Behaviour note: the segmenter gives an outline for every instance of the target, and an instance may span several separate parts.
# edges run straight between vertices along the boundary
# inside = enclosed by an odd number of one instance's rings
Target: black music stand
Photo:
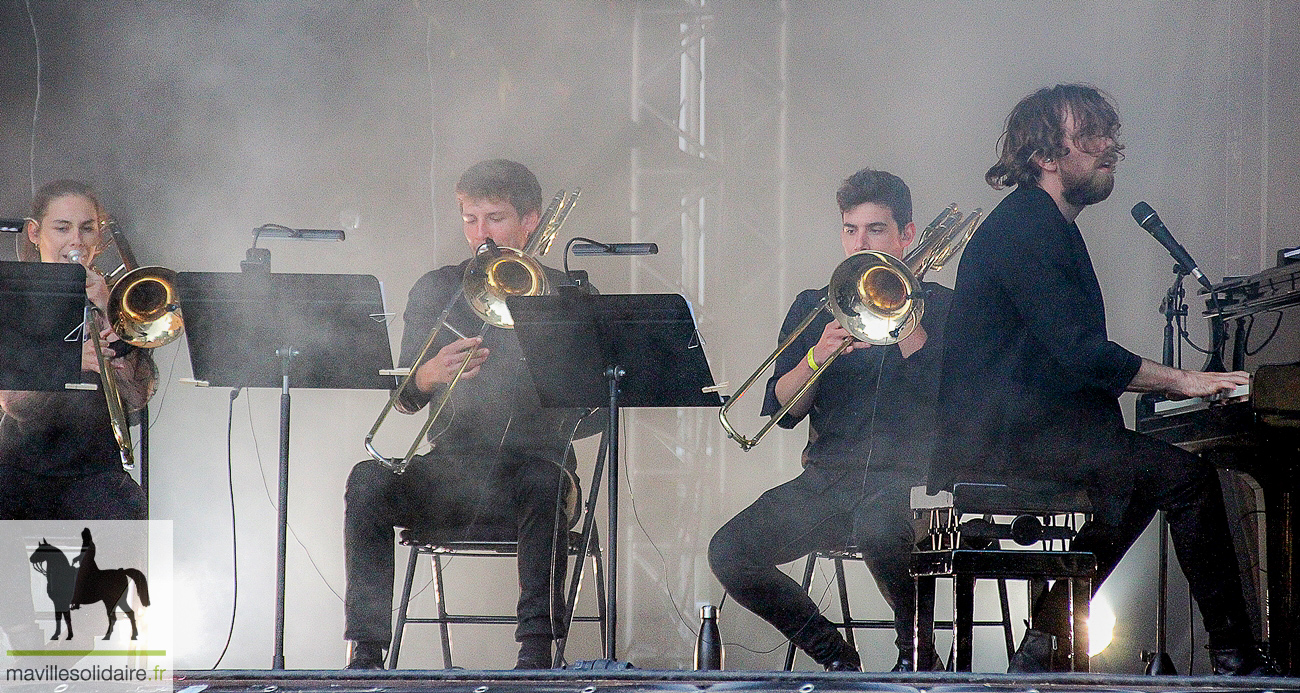
[[[0,390],[47,391],[64,391],[69,384],[80,383],[82,343],[80,326],[84,325],[86,300],[84,267],[74,263],[0,262],[0,355]]]
[[[389,390],[394,384],[391,376],[381,376],[379,371],[393,368],[379,281],[371,275],[352,275],[182,272],[176,280],[185,315],[187,339],[194,377],[214,387],[277,387],[281,388],[276,611],[273,669],[285,669],[284,652],[285,575],[286,571],[290,387],[307,388]]]
[[[671,294],[645,295],[588,295],[576,292],[564,292],[558,295],[507,298],[507,303],[542,406],[548,407],[608,408],[608,419],[605,440],[609,462],[608,509],[605,657],[616,660],[617,605],[618,469],[619,408],[624,407],[720,407],[721,398],[708,389],[715,385],[689,307],[682,296]],[[582,545],[585,557],[594,521],[593,514],[602,467],[598,457],[584,521]],[[571,614],[573,588],[565,609]]]

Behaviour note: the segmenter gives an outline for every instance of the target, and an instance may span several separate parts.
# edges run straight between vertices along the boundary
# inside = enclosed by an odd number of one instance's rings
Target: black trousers
[[[99,520],[148,520],[148,506],[143,489],[119,466],[89,474],[73,476],[44,476],[8,465],[0,465],[0,520],[51,520],[74,519]]]
[[[910,489],[913,483],[895,474],[848,470],[824,470],[812,465],[793,480],[769,490],[716,532],[709,545],[709,562],[716,577],[735,600],[776,627],[787,638],[816,658],[839,637],[834,627],[798,583],[776,567],[816,551],[857,545],[864,553],[865,561],[894,615],[899,651],[911,653],[915,586],[909,572],[910,556],[916,540],[911,520]],[[926,624],[920,630],[924,639],[932,639],[932,628]]]
[[[564,470],[550,461],[522,454],[488,452],[451,458],[434,453],[416,457],[404,473],[398,476],[370,459],[354,466],[346,485],[344,531],[346,571],[345,639],[389,643],[392,631],[394,564],[394,526],[412,528],[421,538],[518,539],[517,567],[521,594],[516,608],[519,621],[515,634],[517,640],[527,636],[563,637],[562,624],[552,622],[562,613],[567,553],[565,543],[556,539],[568,530],[569,523],[558,500],[567,487]]]
[[[1174,550],[1201,612],[1212,648],[1223,648],[1249,644],[1254,639],[1242,591],[1237,558],[1225,512],[1218,475],[1214,467],[1201,458],[1173,446],[1129,430],[1119,429],[1110,434],[1094,437],[1083,444],[1088,459],[1094,461],[1092,479],[1086,486],[1095,506],[1122,507],[1117,523],[1095,520],[1085,525],[1073,543],[1074,549],[1094,552],[1098,563],[1098,580],[1093,584],[1096,590],[1148,525],[1157,510],[1165,510]],[[1061,580],[1034,609],[1035,628],[1057,635],[1068,633],[1066,607],[1068,591]],[[1115,496],[1115,490],[1128,491],[1125,484],[1107,485],[1108,470],[1114,470],[1114,479],[1132,474],[1132,485],[1127,498]]]

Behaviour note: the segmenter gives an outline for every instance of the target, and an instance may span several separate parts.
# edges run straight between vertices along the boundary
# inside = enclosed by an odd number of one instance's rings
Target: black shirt
[[[856,349],[837,358],[819,379],[808,416],[810,420],[810,440],[803,454],[806,464],[839,469],[860,468],[901,473],[922,481],[933,440],[933,414],[943,341],[943,327],[953,291],[934,283],[923,283],[928,293],[921,322],[928,336],[924,346],[905,359],[897,344]],[[799,363],[820,339],[823,329],[834,317],[824,310],[776,361],[774,375],[769,379],[762,414],[769,417],[781,408],[775,394],[776,381]],[[828,288],[801,291],[792,305],[783,324],[779,341],[783,341],[825,295]],[[787,415],[777,423],[784,428],[793,428],[802,419]]]
[[[38,474],[52,476],[82,476],[121,467],[119,449],[112,430],[105,396],[102,390],[39,393],[46,405],[37,414],[21,421],[5,414],[0,421],[0,464],[9,465]],[[99,374],[88,372],[83,374],[87,381],[98,383]]]
[[[932,487],[946,487],[956,476],[966,480],[1052,475],[1073,479],[1095,467],[1081,441],[1124,426],[1117,399],[1139,369],[1141,358],[1107,339],[1104,308],[1100,287],[1078,226],[1066,220],[1049,194],[1037,187],[1021,186],[1005,197],[971,238],[962,256],[955,284],[955,297],[949,316],[937,417],[943,422],[930,480]]]

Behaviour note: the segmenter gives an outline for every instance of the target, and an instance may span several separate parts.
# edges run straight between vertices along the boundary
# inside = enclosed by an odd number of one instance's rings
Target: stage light
[[[1112,641],[1114,627],[1116,623],[1116,617],[1111,607],[1106,599],[1102,597],[1095,597],[1090,604],[1090,612],[1088,620],[1089,646],[1089,656],[1095,656],[1101,653]]]

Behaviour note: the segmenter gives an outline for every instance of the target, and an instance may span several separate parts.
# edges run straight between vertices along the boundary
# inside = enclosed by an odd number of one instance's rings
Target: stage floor
[[[1164,692],[1215,693],[1300,691],[1300,678],[1164,677],[1094,674],[1046,674],[1034,676],[997,674],[921,673],[913,674],[732,671],[712,672],[631,670],[615,671],[488,671],[454,670],[341,671],[271,670],[178,671],[174,684],[176,693],[211,693],[263,691],[286,693],[418,692],[422,691],[480,693],[537,691],[571,693],[658,691],[787,691],[803,693],[818,691],[878,691],[892,693],[995,693],[1042,692],[1065,693]]]

